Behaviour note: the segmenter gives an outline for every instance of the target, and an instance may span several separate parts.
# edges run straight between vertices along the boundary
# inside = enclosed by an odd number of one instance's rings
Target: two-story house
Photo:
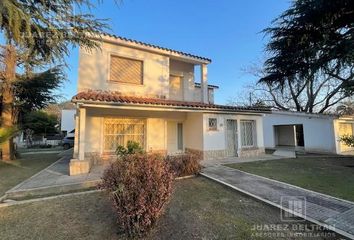
[[[101,43],[101,49],[89,51],[80,48],[79,56],[78,94],[71,99],[77,106],[74,157],[70,164],[70,171],[71,175],[88,172],[91,165],[90,155],[94,154],[103,157],[113,154],[118,145],[125,145],[129,139],[140,143],[147,152],[154,151],[166,154],[174,154],[185,151],[193,151],[203,154],[205,159],[232,157],[258,154],[264,152],[262,121],[262,114],[267,110],[254,108],[228,106],[214,104],[214,91],[219,87],[208,84],[207,69],[210,59],[117,36],[105,34],[95,39]],[[200,76],[200,81],[196,80],[196,75]],[[196,74],[197,69],[200,73]]]

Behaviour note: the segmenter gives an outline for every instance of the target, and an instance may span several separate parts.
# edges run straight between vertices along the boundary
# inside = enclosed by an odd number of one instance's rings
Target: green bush
[[[344,135],[340,137],[340,141],[342,142],[346,145],[350,147],[354,147],[354,136],[352,135]]]
[[[118,157],[122,157],[126,155],[132,154],[143,153],[144,151],[143,149],[138,142],[132,141],[128,141],[127,143],[127,147],[125,147],[121,145],[118,146],[116,150],[116,153]]]
[[[143,236],[155,224],[158,218],[162,213],[165,206],[169,200],[172,192],[172,185],[174,176],[168,163],[163,156],[157,154],[138,153],[123,155],[119,158],[106,169],[102,178],[102,182],[99,186],[100,189],[106,190],[109,194],[113,203],[114,208],[117,215],[117,221],[120,227],[125,231],[128,236]]]

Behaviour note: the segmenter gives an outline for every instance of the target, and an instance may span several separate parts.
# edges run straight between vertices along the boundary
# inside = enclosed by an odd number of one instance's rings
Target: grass
[[[262,161],[234,164],[228,164],[227,166],[251,173],[273,179],[288,183],[308,189],[348,200],[354,201],[354,157],[339,157],[335,156],[309,157],[301,157],[294,159],[286,159]]]
[[[280,214],[278,209],[272,207],[245,196],[231,189],[218,184],[202,177],[198,177],[178,181],[171,201],[162,217],[158,222],[156,226],[145,239],[240,239],[244,240],[251,239],[267,239],[262,237],[255,237],[254,234],[265,233],[269,232],[256,231],[251,228],[256,224],[267,224],[285,224],[280,221]],[[91,193],[91,194],[72,196],[8,207],[0,209],[0,239],[111,239],[125,239],[125,237],[118,229],[112,209],[106,195],[102,192]],[[284,234],[296,233],[285,229]],[[296,226],[296,222],[289,225],[289,229]],[[315,232],[319,234],[335,234],[326,232]],[[294,239],[289,236],[282,239]],[[324,239],[314,237],[313,239]]]
[[[48,166],[54,162],[59,158],[57,153],[53,153],[47,154],[41,153],[43,154],[23,154],[19,159],[9,162],[0,161],[0,197],[5,194],[5,192],[38,172]]]

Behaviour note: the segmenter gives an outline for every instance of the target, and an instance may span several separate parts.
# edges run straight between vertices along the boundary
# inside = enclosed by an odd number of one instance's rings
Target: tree
[[[326,100],[328,99],[328,94],[335,88],[335,84],[330,84],[332,80],[321,82],[324,79],[315,78],[311,85],[308,81],[287,81],[281,86],[267,82],[254,82],[247,85],[237,94],[236,93],[237,98],[231,100],[231,104],[238,103],[242,105],[250,105],[255,106],[258,102],[276,109],[283,110],[289,110],[305,112],[324,112],[335,111],[326,104]],[[255,63],[242,70],[246,73],[251,75],[257,79],[261,79],[265,77],[266,73],[262,67],[258,64]],[[328,104],[339,102],[346,95],[338,91],[331,99],[332,99]],[[319,84],[320,82],[324,84]]]
[[[354,84],[354,1],[350,0],[333,1],[321,0],[299,0],[293,2],[292,6],[273,22],[273,26],[264,30],[270,37],[270,41],[265,48],[271,56],[266,60],[263,68],[265,75],[260,78],[260,82],[276,88],[281,91],[287,91],[286,96],[290,94],[297,111],[323,113],[353,94]],[[306,104],[302,104],[305,99]]]
[[[24,115],[29,112],[46,108],[49,104],[53,104],[58,100],[59,96],[55,94],[55,90],[57,90],[66,79],[65,75],[63,72],[62,66],[56,66],[45,71],[37,73],[26,74],[18,75],[17,80],[14,85],[14,94],[16,101],[16,106],[18,117],[18,123],[21,124],[23,119]]]
[[[6,45],[3,48],[3,67],[0,72],[1,74],[2,86],[1,91],[2,98],[1,127],[5,129],[13,128],[16,122],[16,118],[14,114],[14,86],[17,80],[16,75],[16,66],[24,68],[27,75],[35,67],[63,60],[64,56],[68,56],[70,47],[74,45],[80,45],[90,49],[92,48],[99,47],[99,43],[89,37],[107,29],[105,21],[101,19],[96,19],[91,13],[81,13],[81,9],[86,6],[89,10],[92,5],[89,0],[53,0],[49,1],[37,0],[2,0],[0,3],[0,29],[6,41]],[[12,138],[2,144],[2,156],[3,160],[9,160],[13,158],[13,149]],[[76,7],[77,12],[72,10]]]
[[[340,115],[354,115],[354,102],[349,100],[347,101],[342,103],[336,108],[336,112]]]
[[[24,117],[23,123],[22,127],[24,130],[29,129],[33,130],[33,133],[39,135],[44,135],[56,133],[58,132],[56,126],[59,124],[55,115],[50,115],[42,111],[34,111],[27,113]]]

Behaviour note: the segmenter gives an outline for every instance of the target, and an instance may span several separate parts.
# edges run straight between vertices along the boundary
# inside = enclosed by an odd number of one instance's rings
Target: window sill
[[[255,150],[259,148],[256,146],[243,146],[242,145],[241,150]]]
[[[134,83],[120,82],[116,81],[108,80],[106,82],[109,84],[117,84],[121,85],[134,86],[138,86],[143,87],[145,86],[143,82],[142,84]]]

